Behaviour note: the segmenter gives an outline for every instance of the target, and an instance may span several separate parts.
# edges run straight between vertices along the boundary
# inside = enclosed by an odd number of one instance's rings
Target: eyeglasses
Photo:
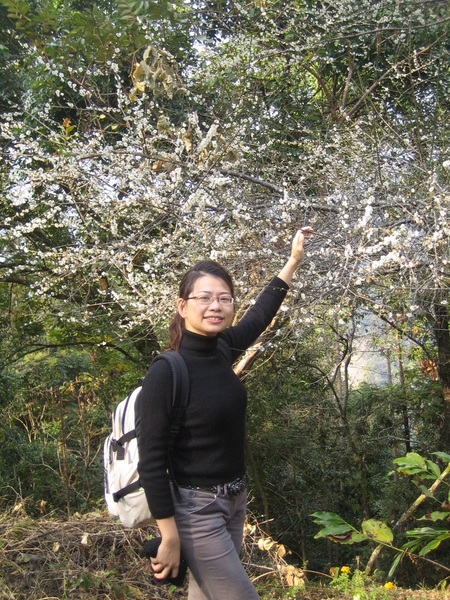
[[[234,304],[234,298],[230,295],[214,296],[210,294],[202,294],[196,296],[188,297],[186,300],[195,299],[199,305],[211,305],[216,299],[222,306],[229,306]]]

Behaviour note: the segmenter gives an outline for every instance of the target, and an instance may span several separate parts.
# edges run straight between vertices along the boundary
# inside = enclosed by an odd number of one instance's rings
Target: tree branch
[[[70,342],[58,344],[34,344],[34,348],[20,352],[16,352],[7,357],[3,363],[0,363],[0,370],[13,363],[18,361],[28,355],[48,349],[53,349],[69,347],[79,347],[81,348],[85,346],[98,347],[106,347],[114,349],[123,355],[135,364],[140,364],[140,361],[125,350],[110,342],[105,342],[104,344],[96,342],[81,341],[79,342]]]

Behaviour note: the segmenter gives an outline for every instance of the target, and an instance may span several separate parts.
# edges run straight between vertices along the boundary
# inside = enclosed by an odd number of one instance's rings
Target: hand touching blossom
[[[289,284],[295,271],[302,260],[304,256],[304,243],[310,233],[313,233],[313,228],[306,226],[300,229],[293,238],[290,257],[278,276],[281,279],[287,284]]]

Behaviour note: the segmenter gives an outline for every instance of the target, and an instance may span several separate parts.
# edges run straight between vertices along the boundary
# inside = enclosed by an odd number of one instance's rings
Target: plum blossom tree
[[[370,500],[379,489],[370,476],[374,462],[383,474],[392,456],[385,425],[394,400],[393,391],[358,390],[352,397],[348,376],[357,323],[365,316],[383,321],[385,328],[416,345],[416,355],[438,372],[443,394],[440,406],[425,385],[421,402],[441,418],[441,449],[449,451],[450,377],[448,227],[450,158],[448,148],[448,20],[446,4],[374,1],[312,2],[179,2],[168,16],[144,15],[137,2],[73,3],[42,2],[26,14],[12,13],[13,0],[0,0],[8,9],[8,74],[15,73],[14,97],[6,93],[1,117],[0,302],[4,308],[0,322],[0,385],[4,401],[13,396],[13,363],[20,367],[25,388],[37,380],[46,416],[59,411],[69,428],[84,413],[86,432],[107,422],[106,412],[165,343],[166,325],[173,313],[179,277],[196,259],[210,257],[223,262],[234,274],[238,288],[238,317],[285,260],[296,227],[312,224],[306,257],[276,324],[277,334],[265,338],[263,358],[248,377],[249,403],[250,466],[264,514],[286,511],[279,523],[304,543],[303,556],[308,560],[308,515],[316,509],[330,510],[343,489],[366,518],[379,508]],[[399,412],[388,426],[400,449],[405,444],[410,395],[397,389]],[[37,415],[28,388],[20,418]],[[284,490],[282,497],[269,495],[274,476]],[[76,371],[73,381],[54,383],[57,362],[63,381]],[[62,354],[74,345],[83,349],[79,356]],[[32,451],[53,447],[46,437]],[[272,390],[278,391],[275,416]],[[80,397],[88,399],[87,413]]]
[[[229,5],[229,12],[220,14],[220,6],[191,4],[201,31],[201,13],[208,8],[205,30],[215,23],[216,31],[182,53],[158,22],[138,19],[140,47],[107,46],[98,61],[78,56],[73,66],[55,53],[32,52],[33,64],[54,92],[48,102],[30,91],[2,120],[3,176],[1,242],[2,246],[1,279],[5,284],[22,285],[57,323],[63,323],[77,341],[120,346],[131,342],[131,354],[144,348],[150,353],[163,338],[162,328],[173,310],[176,285],[181,273],[198,257],[210,256],[225,263],[236,274],[242,309],[283,261],[292,234],[299,225],[312,224],[316,231],[309,241],[307,260],[293,287],[289,326],[299,332],[327,305],[331,322],[345,309],[370,311],[421,347],[425,355],[436,362],[445,395],[443,441],[448,451],[450,410],[450,349],[448,301],[448,220],[450,159],[445,142],[448,135],[448,19],[443,1],[419,5],[398,1],[324,3],[271,1]],[[116,12],[108,22],[108,40],[113,40],[116,25]],[[183,43],[193,40],[188,26]]]

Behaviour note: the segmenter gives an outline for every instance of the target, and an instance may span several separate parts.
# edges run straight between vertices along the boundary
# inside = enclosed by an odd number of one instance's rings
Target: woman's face
[[[197,279],[187,300],[181,299],[178,300],[178,310],[180,315],[184,318],[185,328],[189,331],[202,335],[209,336],[215,336],[226,328],[231,324],[234,314],[234,304],[222,304],[217,298],[231,296],[231,292],[227,284],[221,279],[209,275],[205,275]],[[213,296],[213,300],[211,304],[201,304],[200,300],[195,298],[197,296]]]

